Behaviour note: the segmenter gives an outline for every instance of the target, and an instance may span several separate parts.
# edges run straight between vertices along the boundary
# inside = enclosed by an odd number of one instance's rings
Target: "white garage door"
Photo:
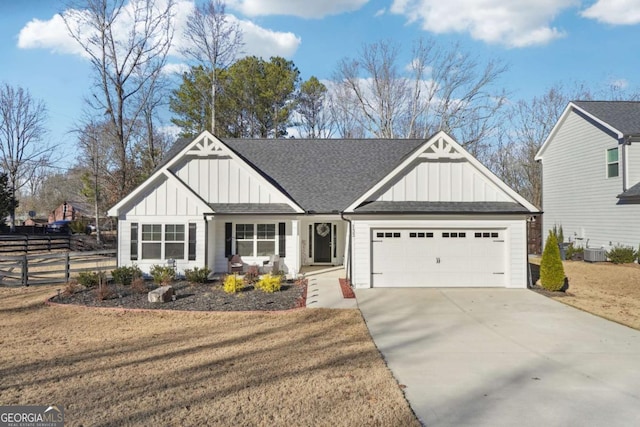
[[[477,230],[473,229],[459,230],[429,229],[373,229],[372,234],[372,283],[374,287],[505,287],[505,252],[507,247],[504,230]]]

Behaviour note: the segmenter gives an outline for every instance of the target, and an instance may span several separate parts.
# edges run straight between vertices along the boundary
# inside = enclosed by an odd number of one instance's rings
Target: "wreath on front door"
[[[326,223],[321,223],[317,225],[316,230],[317,234],[322,237],[326,237],[330,232],[330,226]]]

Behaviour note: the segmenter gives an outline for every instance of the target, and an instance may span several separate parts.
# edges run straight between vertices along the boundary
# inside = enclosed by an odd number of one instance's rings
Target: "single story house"
[[[428,139],[340,139],[318,140],[282,139],[220,139],[206,131],[194,138],[177,140],[166,159],[146,181],[109,210],[109,215],[118,218],[118,265],[137,264],[143,271],[174,258],[178,270],[206,266],[216,272],[226,272],[230,255],[240,254],[244,264],[260,266],[273,255],[279,255],[281,269],[290,276],[296,276],[305,265],[343,265],[352,284],[357,288],[376,287],[468,286],[524,288],[527,284],[527,250],[526,221],[538,209],[511,189],[443,131]]]
[[[574,101],[569,103],[534,158],[542,164],[542,207],[544,211],[542,235],[546,238],[550,229],[562,226],[565,241],[584,248],[608,250],[617,245],[630,246],[637,249],[640,242],[640,228],[637,221],[640,216],[640,101]]]

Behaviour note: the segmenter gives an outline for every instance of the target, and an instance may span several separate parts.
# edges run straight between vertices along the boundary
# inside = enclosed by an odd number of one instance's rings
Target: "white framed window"
[[[140,242],[141,248],[141,254],[140,259],[145,260],[180,259],[185,259],[186,245],[189,244],[189,251],[195,244],[195,233],[193,233],[193,242],[186,240],[185,224],[140,224],[141,236]],[[132,246],[135,238],[132,233]],[[191,250],[189,257],[192,257]],[[192,258],[195,259],[195,252]]]
[[[618,147],[616,147],[611,149],[607,149],[606,155],[607,165],[607,178],[613,178],[619,176],[619,151]]]
[[[185,259],[185,228],[184,224],[165,224],[164,243],[165,250],[164,259]]]
[[[141,259],[161,259],[162,239],[162,224],[142,224],[142,250]]]
[[[269,256],[277,253],[277,246],[276,223],[253,223],[251,224],[235,224],[235,231],[236,253],[242,256]]]

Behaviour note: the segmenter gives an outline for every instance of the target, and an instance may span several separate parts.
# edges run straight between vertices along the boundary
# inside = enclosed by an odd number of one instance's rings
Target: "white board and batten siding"
[[[468,162],[464,161],[453,162],[443,161],[426,161],[418,159],[413,168],[382,193],[376,200],[381,201],[437,201],[448,202],[452,201],[461,202],[484,201],[514,201]]]
[[[520,214],[509,217],[467,218],[458,217],[408,218],[401,220],[392,217],[358,218],[353,220],[354,245],[353,250],[353,282],[356,288],[368,288],[374,286],[377,278],[379,284],[383,286],[402,287],[406,286],[417,287],[458,287],[491,286],[511,288],[526,288],[527,283],[526,254],[526,222]],[[464,245],[449,239],[445,242],[441,240],[442,246],[436,254],[425,248],[424,253],[414,253],[407,256],[415,261],[404,267],[398,273],[397,279],[387,277],[393,270],[392,266],[386,269],[387,278],[375,277],[380,272],[375,270],[374,257],[376,234],[378,230],[399,233],[406,243],[409,232],[428,232],[436,234],[436,239],[443,232],[466,233],[466,239],[472,240],[475,232],[499,232],[499,239],[486,239],[488,245],[495,245],[491,254],[496,260],[502,260],[502,265],[497,265],[488,273],[494,276],[486,280],[480,279],[473,275],[472,262],[467,262],[470,268],[465,271],[465,257],[473,256],[473,248],[469,249],[466,254]],[[461,274],[452,274],[451,265],[456,265]],[[439,265],[429,265],[436,257],[441,258]],[[436,271],[440,272],[441,280],[433,276]],[[404,246],[403,250],[407,253],[411,248]],[[404,257],[398,256],[401,262],[405,261]]]
[[[175,174],[188,186],[201,197],[211,203],[288,203],[286,197],[279,192],[273,190],[264,184],[264,179],[229,157],[223,157],[204,158],[198,157],[188,158],[186,162],[176,167]]]
[[[120,211],[118,227],[118,265],[123,266],[138,265],[144,272],[148,272],[151,266],[155,264],[166,265],[167,259],[147,260],[142,260],[140,248],[138,260],[131,260],[130,244],[131,240],[131,223],[138,223],[140,234],[142,224],[181,224],[185,226],[185,240],[188,240],[188,223],[196,223],[196,260],[188,261],[188,246],[185,246],[185,259],[176,261],[177,270],[182,273],[186,268],[201,267],[205,265],[206,242],[206,223],[204,217],[204,206],[191,193],[187,192],[177,183],[162,174],[149,186],[147,191],[141,192]]]
[[[543,184],[543,240],[548,235],[548,231],[555,225],[562,226],[565,239],[583,247],[608,248],[619,243],[637,248],[640,241],[640,228],[637,224],[640,216],[640,204],[618,204],[619,200],[616,196],[623,192],[622,164],[619,165],[620,176],[607,179],[607,168],[606,155],[608,149],[618,146],[617,138],[604,132],[576,113],[570,112],[548,144],[542,156]],[[633,144],[626,147],[629,167],[628,187],[640,181],[640,144]],[[622,161],[622,149],[618,154]]]

